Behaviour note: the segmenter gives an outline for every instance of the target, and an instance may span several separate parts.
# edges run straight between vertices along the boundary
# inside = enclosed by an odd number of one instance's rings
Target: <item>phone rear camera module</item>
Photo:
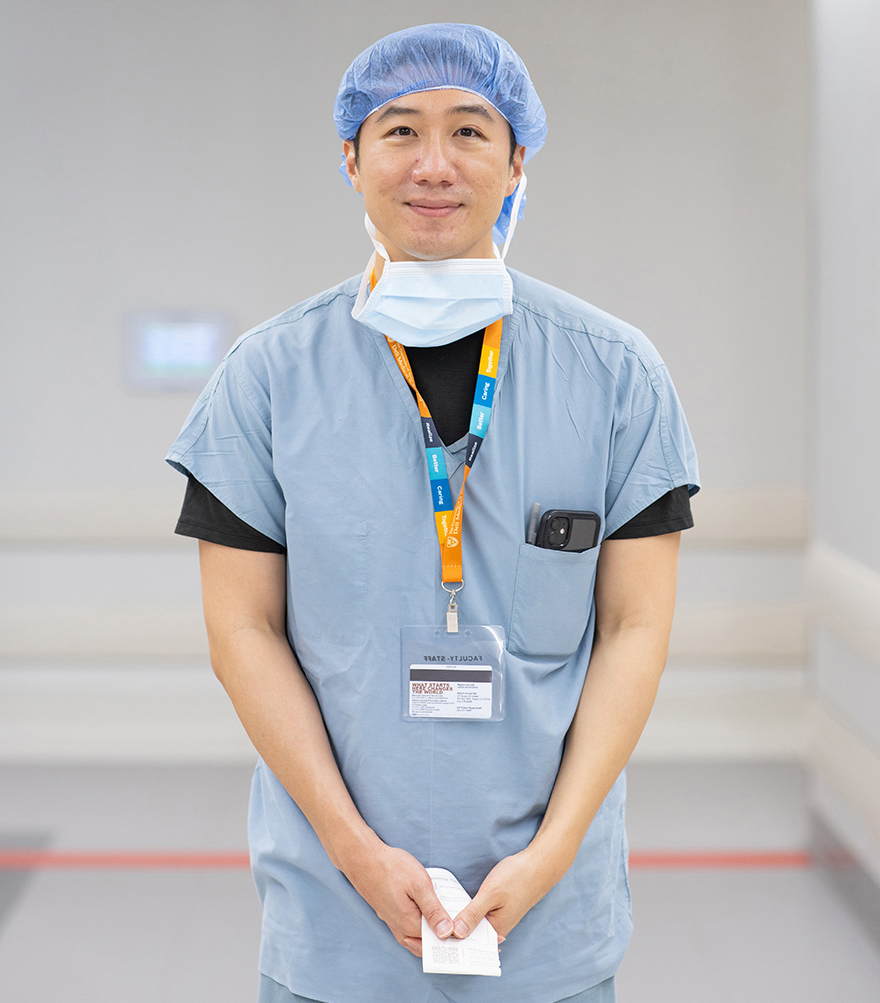
[[[570,521],[567,517],[557,516],[550,520],[550,530],[547,540],[549,547],[563,548],[567,540],[570,526]]]

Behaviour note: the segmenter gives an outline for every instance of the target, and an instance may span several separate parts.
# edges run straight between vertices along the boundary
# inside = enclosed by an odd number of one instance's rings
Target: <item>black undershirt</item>
[[[416,385],[427,404],[439,435],[444,444],[451,445],[467,434],[469,428],[483,342],[482,330],[446,345],[427,348],[406,348]]]
[[[408,348],[407,353],[416,383],[430,410],[440,438],[446,444],[455,443],[468,432],[482,346],[483,330],[446,345],[428,348]],[[203,485],[190,475],[176,533],[240,549],[283,554],[286,548],[253,528],[233,513]],[[608,539],[639,538],[680,531],[693,526],[687,486],[679,486],[663,495],[613,534]]]

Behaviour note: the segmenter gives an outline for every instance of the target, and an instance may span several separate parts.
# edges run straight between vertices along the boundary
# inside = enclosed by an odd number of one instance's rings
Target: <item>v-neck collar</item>
[[[373,340],[374,345],[385,366],[387,372],[409,417],[420,445],[422,442],[422,427],[417,403],[393,355],[389,349],[385,336],[371,329],[367,329]],[[506,371],[511,344],[516,334],[516,325],[514,321],[516,306],[514,302],[514,312],[503,318],[503,325],[496,380],[496,394]],[[466,446],[468,436],[466,434],[450,446],[444,443],[444,450],[455,460],[457,452]]]

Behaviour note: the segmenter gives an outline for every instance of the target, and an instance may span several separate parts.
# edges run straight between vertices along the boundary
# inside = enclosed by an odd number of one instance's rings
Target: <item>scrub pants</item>
[[[266,976],[261,975],[258,1003],[321,1003],[292,993],[286,988]],[[566,998],[557,1003],[614,1003],[615,997],[614,976],[602,983],[574,996]]]

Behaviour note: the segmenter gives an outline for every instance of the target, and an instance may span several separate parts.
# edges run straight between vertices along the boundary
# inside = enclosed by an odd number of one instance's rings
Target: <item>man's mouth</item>
[[[461,206],[461,203],[445,201],[439,202],[435,202],[428,200],[406,202],[413,211],[420,215],[440,218],[451,215]]]

